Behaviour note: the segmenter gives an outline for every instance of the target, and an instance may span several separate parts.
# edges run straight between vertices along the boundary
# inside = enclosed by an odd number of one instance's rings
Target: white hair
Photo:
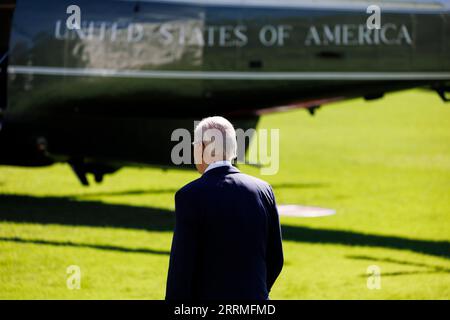
[[[232,124],[225,118],[218,116],[212,116],[214,117],[203,118],[198,124],[195,129],[194,136],[195,141],[204,143],[213,149],[215,153],[216,160],[227,160],[231,161],[237,157],[237,143],[235,130]]]

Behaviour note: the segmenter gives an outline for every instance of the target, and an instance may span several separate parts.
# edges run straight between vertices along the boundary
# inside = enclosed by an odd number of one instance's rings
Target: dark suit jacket
[[[273,285],[283,266],[283,257],[281,233],[277,209],[273,192],[269,184],[261,180],[242,173],[234,167],[223,166],[209,170],[198,179],[188,184],[178,191],[175,196],[176,214],[176,223],[171,252],[166,294],[166,300],[204,300],[233,299],[266,300]]]

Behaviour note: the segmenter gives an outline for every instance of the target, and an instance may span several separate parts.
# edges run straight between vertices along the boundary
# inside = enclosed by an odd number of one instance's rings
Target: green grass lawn
[[[285,266],[270,295],[274,299],[450,299],[450,105],[443,104],[436,94],[417,90],[388,95],[384,99],[368,103],[360,99],[331,105],[320,110],[315,118],[301,110],[264,116],[259,128],[280,128],[280,170],[277,175],[261,177],[272,183],[279,204],[295,203],[336,209],[336,215],[322,218],[281,218],[284,236]],[[0,167],[0,299],[163,299],[164,295],[173,224],[173,196],[177,189],[198,175],[194,172],[171,170],[126,168],[106,178],[103,184],[85,188],[80,185],[67,165],[56,165],[48,168],[32,169]],[[68,290],[66,267],[77,264],[82,271],[81,290]],[[371,264],[381,267],[381,290],[368,290],[366,270]],[[258,169],[244,166],[240,169],[249,174],[259,175]]]

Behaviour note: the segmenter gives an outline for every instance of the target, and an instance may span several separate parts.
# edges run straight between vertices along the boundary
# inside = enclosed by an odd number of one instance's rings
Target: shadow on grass
[[[450,258],[450,242],[446,241],[420,240],[406,238],[393,236],[374,235],[348,231],[321,229],[315,229],[304,227],[289,226],[283,225],[283,238],[287,240],[302,242],[336,244],[358,246],[381,247],[400,250],[407,250],[441,257]]]
[[[414,262],[403,260],[388,258],[383,258],[361,255],[350,255],[346,257],[354,260],[359,260],[375,262],[388,263],[401,265],[408,266],[419,267],[428,268],[436,270],[443,271],[450,273],[450,268],[418,262]]]
[[[174,215],[172,211],[163,209],[114,204],[108,204],[96,201],[78,201],[68,198],[46,197],[45,198],[14,195],[0,195],[0,221],[5,221],[23,223],[54,224],[78,226],[110,227],[119,228],[141,229],[151,231],[172,231],[174,226]],[[446,241],[418,240],[392,236],[375,235],[341,230],[317,229],[299,226],[283,225],[283,239],[289,241],[324,244],[337,244],[351,246],[381,247],[400,250],[406,250],[431,255],[450,258],[450,242]]]
[[[0,221],[4,221],[45,224],[54,224],[80,226],[107,227],[134,229],[139,229],[153,231],[173,231],[175,219],[172,211],[156,208],[103,203],[98,201],[78,201],[70,198],[48,197],[38,197],[7,195],[0,195]]]
[[[71,198],[84,199],[88,198],[92,198],[102,196],[114,196],[137,195],[143,195],[150,194],[148,195],[161,194],[175,194],[178,189],[174,188],[166,188],[156,189],[153,188],[149,189],[122,190],[115,191],[103,192],[99,192],[79,194],[74,194],[67,197]],[[272,187],[275,189],[297,189],[320,188],[324,188],[329,186],[328,184],[318,183],[281,183],[277,184],[273,184]]]
[[[178,189],[167,188],[165,189],[145,189],[127,190],[123,190],[104,192],[100,192],[80,194],[75,194],[68,197],[75,198],[89,198],[103,196],[113,196],[136,195],[143,195],[150,194],[148,195],[159,194],[175,194]]]
[[[403,271],[389,272],[383,272],[382,275],[385,276],[395,276],[408,275],[425,274],[446,273],[450,273],[450,269],[445,267],[434,265],[418,262],[414,262],[389,258],[382,258],[360,255],[350,255],[346,257],[353,260],[371,261],[369,262],[374,263],[387,263],[400,265],[405,266],[414,267],[418,267],[422,269],[418,270]],[[367,274],[362,274],[361,277],[367,277]]]
[[[15,237],[8,238],[6,237],[0,237],[0,241],[27,244],[49,245],[52,246],[67,246],[79,248],[89,248],[102,250],[122,252],[129,253],[140,253],[151,254],[164,255],[168,255],[171,253],[168,251],[158,250],[142,248],[129,248],[116,246],[106,245],[96,245],[90,244],[76,243],[69,241],[66,242],[42,240],[30,239],[26,239]]]
[[[320,188],[327,188],[331,185],[324,183],[276,183],[275,184],[271,184],[273,189],[301,189]]]

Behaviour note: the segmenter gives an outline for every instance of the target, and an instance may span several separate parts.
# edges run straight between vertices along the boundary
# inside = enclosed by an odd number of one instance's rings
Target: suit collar
[[[217,161],[212,163],[206,168],[205,172],[206,172],[217,167],[226,166],[232,166],[231,162],[227,160],[223,160],[221,161]]]
[[[221,167],[216,167],[209,170],[203,173],[202,177],[204,177],[216,175],[223,175],[235,173],[239,173],[240,171],[240,170],[233,166],[219,166]]]

